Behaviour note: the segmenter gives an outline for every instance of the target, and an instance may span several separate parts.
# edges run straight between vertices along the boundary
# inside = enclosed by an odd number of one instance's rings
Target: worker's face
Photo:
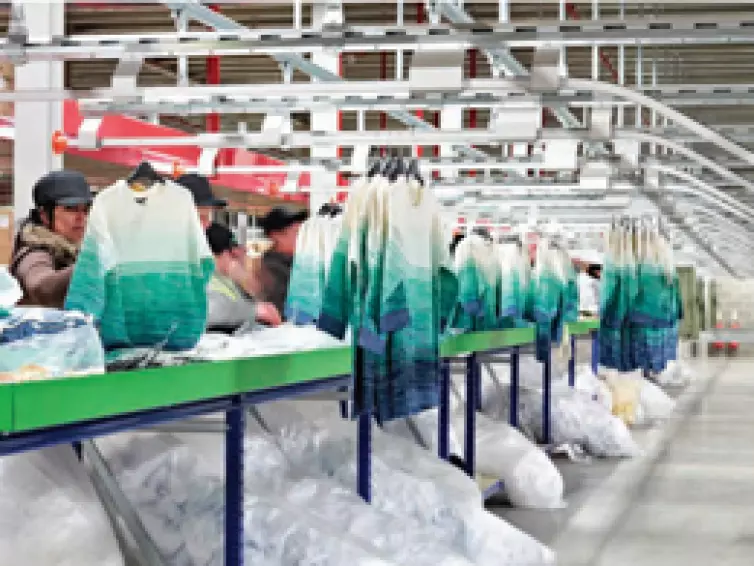
[[[296,246],[296,241],[298,233],[300,227],[300,223],[295,223],[284,229],[270,234],[270,238],[276,251],[291,256],[295,254]]]
[[[215,268],[221,275],[228,276],[230,275],[231,267],[235,260],[231,251],[226,250],[220,254],[215,255]]]
[[[216,208],[209,206],[198,206],[197,209],[199,216],[201,225],[203,230],[205,230],[211,225],[212,221],[213,213]]]
[[[82,204],[73,206],[58,206],[54,208],[53,217],[53,225],[50,227],[49,220],[43,212],[42,216],[46,225],[54,232],[74,244],[79,244],[83,238],[86,226],[90,206]]]

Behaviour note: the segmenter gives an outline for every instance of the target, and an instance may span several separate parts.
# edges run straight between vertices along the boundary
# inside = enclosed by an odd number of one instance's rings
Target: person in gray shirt
[[[208,309],[206,326],[208,331],[232,333],[244,327],[250,328],[259,323],[271,326],[278,326],[282,323],[279,311],[270,303],[256,301],[253,297],[246,293],[240,284],[247,276],[248,272],[237,251],[239,247],[230,229],[217,223],[212,223],[206,230],[207,239],[215,260],[215,271],[209,282],[207,290]]]
[[[298,232],[301,225],[308,217],[307,211],[283,206],[276,206],[271,209],[265,217],[261,218],[259,223],[265,234],[272,244],[271,248],[263,255],[259,275],[259,284],[261,295],[265,300],[275,305],[279,312],[284,313],[295,250]]]

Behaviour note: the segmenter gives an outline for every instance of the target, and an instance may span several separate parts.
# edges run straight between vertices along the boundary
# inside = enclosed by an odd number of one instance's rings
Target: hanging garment
[[[285,316],[288,321],[298,325],[312,324],[319,318],[330,264],[340,230],[340,220],[336,218],[319,216],[308,219],[301,227],[298,234],[294,259],[286,302]]]
[[[104,346],[108,349],[151,346],[164,343],[165,350],[189,349],[196,345],[205,328],[207,305],[206,286],[215,266],[190,193],[180,186],[171,182],[158,183],[144,191],[134,192],[124,180],[99,193],[94,201],[78,260],[75,267],[66,301],[66,309],[80,311],[95,316]]]
[[[625,372],[641,369],[647,372],[662,372],[670,361],[677,358],[678,328],[683,311],[678,278],[674,268],[671,247],[654,228],[636,224],[632,226],[617,226],[609,233],[609,251],[604,270],[601,302],[600,363],[606,367]]]
[[[472,233],[459,242],[455,250],[454,267],[458,283],[458,301],[450,320],[453,328],[469,331],[491,330],[498,327],[498,308],[500,277],[500,267],[497,260],[498,252],[495,244],[477,234]]]
[[[508,243],[500,246],[498,253],[500,266],[499,291],[498,307],[499,311],[499,328],[506,329],[520,327],[525,325],[527,290],[529,282],[529,266],[528,255],[524,254],[523,246],[517,243]]]
[[[334,336],[342,338],[349,323],[354,329],[354,409],[356,414],[371,410],[380,421],[402,417],[436,406],[438,398],[439,338],[455,298],[455,279],[450,268],[438,206],[432,194],[416,182],[402,180],[391,183],[383,178],[360,181],[353,188],[344,214],[339,241],[332,258],[319,327]]]

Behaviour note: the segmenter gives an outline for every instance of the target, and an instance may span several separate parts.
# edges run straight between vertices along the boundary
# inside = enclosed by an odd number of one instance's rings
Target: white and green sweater
[[[205,328],[207,305],[206,286],[215,266],[190,193],[182,187],[169,181],[154,185],[146,191],[138,192],[132,190],[125,181],[119,181],[95,197],[86,232],[68,291],[66,309],[80,311],[95,316],[105,348],[118,348],[151,346],[166,340],[165,350],[189,349],[195,345]]]

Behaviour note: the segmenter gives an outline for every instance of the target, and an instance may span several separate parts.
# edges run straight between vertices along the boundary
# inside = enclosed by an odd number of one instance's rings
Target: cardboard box
[[[0,265],[6,265],[9,263],[12,249],[14,232],[13,219],[13,212],[11,207],[0,207]]]

